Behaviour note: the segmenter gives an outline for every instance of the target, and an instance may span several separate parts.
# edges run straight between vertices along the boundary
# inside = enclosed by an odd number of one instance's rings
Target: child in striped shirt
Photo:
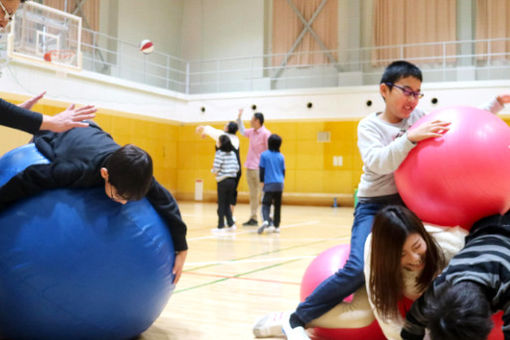
[[[221,135],[219,138],[219,147],[216,152],[212,171],[216,176],[217,185],[218,217],[218,225],[216,229],[213,229],[213,233],[223,233],[225,230],[232,231],[236,229],[232,216],[230,205],[233,199],[235,193],[236,179],[237,173],[239,170],[239,165],[230,138],[226,135]],[[225,229],[224,221],[226,217],[228,227]]]

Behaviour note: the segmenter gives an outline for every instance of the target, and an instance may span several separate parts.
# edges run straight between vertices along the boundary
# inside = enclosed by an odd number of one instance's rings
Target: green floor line
[[[237,274],[230,277],[218,279],[198,285],[174,291],[173,294],[175,294],[207,286],[235,278],[241,277],[247,275],[257,272],[263,271],[266,270],[294,262],[299,261],[299,259],[292,259],[294,260],[290,260],[275,264],[263,267],[257,269],[242,273]]]
[[[278,253],[282,251],[288,250],[305,246],[307,246],[323,242],[325,241],[323,240],[319,241],[315,241],[307,243],[301,244],[296,245],[285,248],[280,248],[275,250],[257,254],[247,256],[226,261],[218,261],[218,263],[209,264],[201,266],[193,267],[189,269],[186,269],[183,273],[189,272],[197,270],[225,264],[225,262],[234,262],[248,259],[266,255]]]

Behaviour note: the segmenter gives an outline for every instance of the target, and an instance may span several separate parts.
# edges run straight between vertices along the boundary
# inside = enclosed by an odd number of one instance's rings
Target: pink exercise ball
[[[307,268],[302,278],[300,294],[301,301],[304,301],[308,295],[312,293],[315,288],[323,281],[338,271],[338,269],[343,267],[347,261],[350,250],[350,245],[339,245],[328,249],[318,255],[310,264]],[[385,338],[376,320],[374,320],[370,325],[362,328],[337,328],[333,329],[325,328],[314,328],[312,332],[313,334],[313,339],[329,340],[327,339],[341,339],[351,340],[358,339],[385,340]],[[353,299],[353,294],[343,300],[348,303]]]
[[[452,123],[449,131],[440,137],[428,139],[420,142],[410,153],[395,173],[395,179],[398,190],[407,206],[424,221],[438,225],[449,226],[459,225],[467,229],[479,219],[494,214],[504,214],[510,207],[510,127],[496,115],[476,108],[460,106],[436,110],[418,121],[409,130],[413,129],[428,121],[440,120]]]

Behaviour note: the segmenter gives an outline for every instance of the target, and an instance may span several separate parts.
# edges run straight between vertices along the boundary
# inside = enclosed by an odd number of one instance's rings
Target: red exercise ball
[[[395,173],[395,179],[398,190],[407,206],[425,222],[446,226],[460,225],[468,230],[475,221],[490,215],[505,213],[510,207],[510,127],[496,115],[476,108],[459,106],[437,110],[417,121],[410,130],[414,129],[425,122],[439,120],[451,123],[449,131],[442,136],[421,141],[410,153]]]
[[[306,270],[301,283],[301,289],[300,293],[301,301],[304,301],[308,295],[312,293],[315,288],[323,281],[336,272],[345,265],[349,255],[350,249],[350,245],[339,245],[328,249],[317,256],[310,264]],[[329,340],[337,339],[356,340],[361,339],[384,340],[385,338],[375,318],[372,323],[365,327],[359,328],[314,328],[312,331],[314,339]],[[352,301],[353,296],[351,295],[343,301],[348,302]]]

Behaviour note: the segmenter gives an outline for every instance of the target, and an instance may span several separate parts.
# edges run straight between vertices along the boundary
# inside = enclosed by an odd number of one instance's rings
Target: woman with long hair
[[[419,297],[450,260],[464,246],[464,238],[467,232],[459,227],[451,228],[424,226],[422,222],[413,212],[402,206],[386,206],[375,217],[371,235],[365,244],[365,273],[368,296],[376,317],[387,339],[401,339],[400,332],[404,324],[404,320],[399,309],[399,302],[406,298],[413,300]]]
[[[421,295],[440,272],[445,268],[452,257],[462,249],[467,231],[459,227],[448,227],[424,226],[422,222],[413,212],[401,205],[390,205],[380,210],[375,216],[371,232],[365,244],[365,260],[364,273],[366,281],[366,290],[371,308],[386,338],[390,340],[401,340],[400,333],[404,325],[404,318],[401,313],[399,306],[404,299],[415,300]],[[364,291],[358,291],[352,303],[348,304],[342,302],[329,312],[307,324],[308,327],[337,328],[332,326],[331,321],[335,321],[339,329],[351,325],[359,318],[359,313],[349,313],[359,308],[363,309]],[[283,335],[280,330],[286,313],[270,313],[258,320],[254,327],[254,333],[256,337]]]

